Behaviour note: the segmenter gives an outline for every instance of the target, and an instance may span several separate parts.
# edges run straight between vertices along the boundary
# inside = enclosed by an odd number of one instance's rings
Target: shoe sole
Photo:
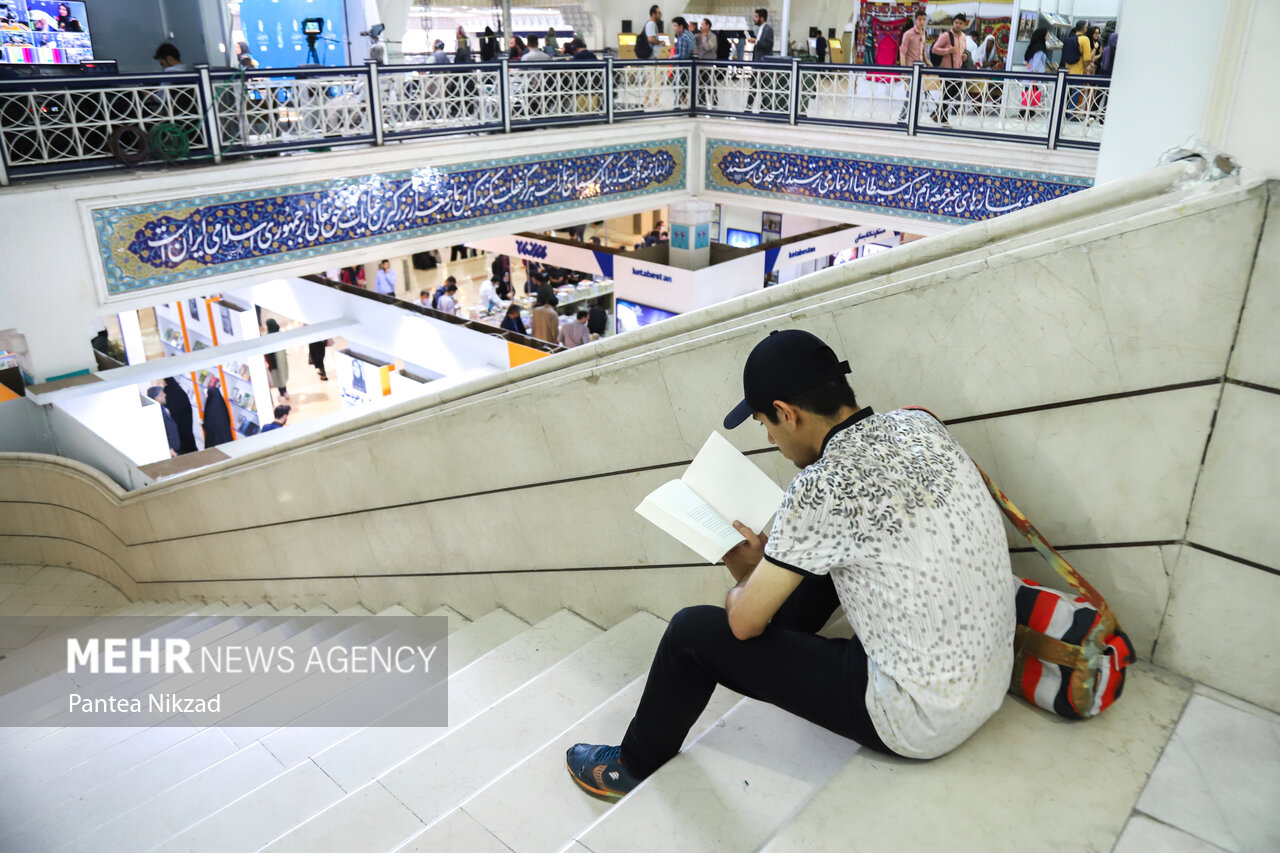
[[[625,794],[595,788],[582,781],[573,771],[566,759],[566,768],[570,776],[576,784],[586,792],[599,799],[609,802],[615,802],[622,798]]]

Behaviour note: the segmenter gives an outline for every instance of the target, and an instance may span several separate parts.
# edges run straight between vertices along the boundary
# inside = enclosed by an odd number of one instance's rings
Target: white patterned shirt
[[[766,546],[765,559],[792,570],[831,575],[844,611],[868,658],[867,708],[880,738],[894,753],[913,758],[933,758],[961,744],[999,708],[1011,678],[1015,624],[1014,583],[1000,514],[971,459],[938,421],[923,411],[900,410],[878,415],[865,408],[828,435],[819,459],[796,476],[786,493]]]

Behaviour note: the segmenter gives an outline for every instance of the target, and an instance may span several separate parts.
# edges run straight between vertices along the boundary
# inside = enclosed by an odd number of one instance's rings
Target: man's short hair
[[[576,314],[576,319],[583,319],[589,317],[589,311],[585,309],[579,309]]]
[[[291,407],[286,404],[282,404],[275,407],[274,412],[274,417],[277,421],[290,413]]]
[[[1073,28],[1075,32],[1082,32],[1087,26],[1087,20],[1078,20],[1075,24]]]
[[[538,45],[538,35],[529,35],[526,40],[526,44],[528,48],[533,49],[537,49]]]
[[[457,285],[452,281],[448,282],[445,288],[446,293],[452,293],[457,291]]]
[[[768,20],[768,13],[767,9],[763,8],[758,8],[755,10],[755,14],[760,17],[762,21]]]
[[[506,313],[508,316],[520,314],[521,308],[517,303],[514,302],[507,306]]]
[[[688,23],[686,19],[682,16],[677,16],[672,20],[673,26],[677,24],[683,29],[688,29]]]
[[[655,13],[659,12],[660,8],[659,4],[652,4],[649,10],[649,17],[652,18]]]
[[[173,44],[169,42],[164,42],[158,46],[153,57],[154,60],[159,61],[164,58],[168,57],[173,59],[178,62],[181,62],[181,55],[179,49]]]
[[[576,50],[582,50],[587,48],[585,41],[580,37],[575,36],[572,40],[570,44],[571,49]]]
[[[389,259],[388,259],[383,258],[379,263],[379,265],[386,263],[388,264],[390,263]]]
[[[821,417],[829,417],[835,415],[845,406],[857,409],[856,397],[846,378],[841,376],[838,378],[798,394],[784,401],[797,408]],[[778,415],[775,406],[762,413],[771,424],[778,424]]]
[[[914,14],[913,18],[926,17],[927,19],[927,13],[922,10],[917,10]]]
[[[151,399],[157,399],[160,395],[164,393],[163,389],[159,386],[149,386],[146,392],[147,396]]]
[[[445,283],[446,286],[451,283],[456,283],[456,277],[451,275],[446,278]]]
[[[962,12],[956,14],[953,19],[953,21],[959,21],[963,22],[967,24],[968,20],[967,14]]]

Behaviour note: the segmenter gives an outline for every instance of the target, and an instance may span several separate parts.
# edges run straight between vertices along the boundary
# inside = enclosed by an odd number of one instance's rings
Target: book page
[[[756,532],[766,531],[765,527],[781,503],[784,493],[773,480],[718,432],[713,431],[682,478],[692,491],[727,521],[740,521]]]
[[[743,537],[720,515],[680,480],[671,480],[648,495],[636,509],[638,513],[712,563],[718,562],[725,553],[743,541]]]

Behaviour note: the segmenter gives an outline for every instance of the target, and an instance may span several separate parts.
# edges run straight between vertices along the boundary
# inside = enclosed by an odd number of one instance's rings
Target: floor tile
[[[1140,814],[1135,814],[1129,821],[1111,853],[1176,853],[1221,853],[1221,848],[1180,830],[1158,822]]]

